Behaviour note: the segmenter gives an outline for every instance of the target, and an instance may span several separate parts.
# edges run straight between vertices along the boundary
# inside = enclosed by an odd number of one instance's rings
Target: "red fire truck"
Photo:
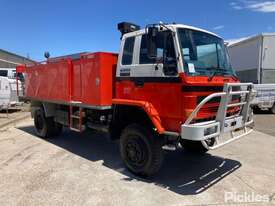
[[[67,127],[76,132],[82,132],[88,128],[109,132],[111,139],[119,139],[121,156],[127,168],[136,175],[149,176],[154,174],[160,169],[163,158],[163,149],[168,146],[181,147],[187,150],[200,153],[223,146],[248,134],[252,131],[253,118],[249,105],[253,95],[253,85],[249,83],[240,83],[230,65],[226,47],[222,38],[208,31],[180,24],[157,24],[147,25],[145,30],[134,24],[124,22],[117,25],[121,33],[121,45],[119,54],[105,52],[83,53],[53,58],[46,55],[47,60],[32,66],[21,65],[17,67],[17,72],[24,72],[25,78],[25,96],[31,103],[32,114],[37,135],[43,138],[50,138],[58,136],[61,132],[63,127]],[[232,134],[229,139],[223,140],[224,133]]]

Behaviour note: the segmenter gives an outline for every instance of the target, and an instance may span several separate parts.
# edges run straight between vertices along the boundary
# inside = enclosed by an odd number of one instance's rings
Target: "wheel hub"
[[[144,147],[143,147],[142,143],[137,141],[138,140],[131,140],[127,143],[126,152],[127,158],[130,160],[133,165],[138,166],[143,165],[145,161]]]
[[[41,114],[38,114],[36,120],[36,125],[37,129],[41,130],[43,127],[43,123],[44,125],[43,119]]]

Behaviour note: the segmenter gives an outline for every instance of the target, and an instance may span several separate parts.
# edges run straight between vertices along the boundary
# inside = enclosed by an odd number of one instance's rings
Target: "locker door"
[[[72,85],[73,83],[72,100],[75,101],[81,101],[82,97],[82,93],[81,80],[81,60],[78,60],[73,62],[73,72],[72,77],[73,75]]]

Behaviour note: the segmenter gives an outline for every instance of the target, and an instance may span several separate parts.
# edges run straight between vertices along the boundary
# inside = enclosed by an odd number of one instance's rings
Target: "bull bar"
[[[252,83],[226,83],[223,88],[223,92],[215,93],[208,96],[202,101],[199,104],[187,119],[184,124],[181,125],[181,131],[180,135],[182,139],[190,140],[195,141],[201,141],[203,146],[207,149],[210,150],[216,149],[241,138],[247,135],[253,131],[251,126],[253,123],[253,114],[251,109],[250,104],[254,97],[255,93]],[[202,107],[212,99],[220,96],[220,102],[218,110],[216,116],[215,120],[210,121],[206,121],[198,123],[193,123],[198,113]],[[238,114],[227,116],[227,108],[238,107],[242,108]],[[225,133],[230,133],[230,137],[227,141],[220,142],[220,136]],[[240,94],[240,102],[232,103],[232,96]],[[207,140],[211,139],[214,138],[215,140],[213,145],[208,145]],[[235,134],[236,131],[241,131],[241,129],[243,133],[238,135]]]

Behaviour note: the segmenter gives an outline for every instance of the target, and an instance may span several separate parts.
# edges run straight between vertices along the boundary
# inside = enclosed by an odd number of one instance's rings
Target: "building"
[[[269,83],[275,83],[275,33],[265,33],[253,36],[234,43],[228,46],[231,63],[233,68],[242,82],[251,82],[260,84]]]
[[[14,68],[19,64],[27,64],[27,65],[35,63],[36,62],[32,60],[27,58],[10,52],[0,49],[0,68]]]

